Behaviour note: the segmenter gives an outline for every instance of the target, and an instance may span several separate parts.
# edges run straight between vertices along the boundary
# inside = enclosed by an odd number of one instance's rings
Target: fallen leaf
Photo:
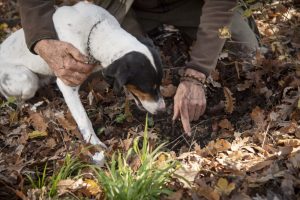
[[[185,180],[179,179],[179,181],[183,184],[183,188],[191,188],[191,187],[194,183],[195,178],[199,172],[199,171],[202,167],[202,164],[203,158],[195,153],[196,152],[188,152],[182,154],[176,159],[180,161],[180,163],[181,167],[175,171],[175,174],[185,178]]]
[[[223,39],[227,39],[231,38],[231,33],[228,27],[226,26],[223,27],[218,29],[218,34],[219,38]]]
[[[198,187],[196,187],[197,194],[200,196],[202,196],[209,200],[219,200],[220,198],[220,197],[219,193],[214,190],[204,182],[202,181],[197,181]]]
[[[55,147],[57,143],[56,143],[55,139],[51,138],[49,138],[46,143],[46,146],[50,148],[51,149]]]
[[[272,160],[265,160],[261,162],[260,162],[249,168],[250,173],[251,172],[254,172],[262,169],[266,167],[271,165],[274,161]]]
[[[95,196],[101,192],[100,186],[93,180],[91,179],[87,179],[83,181],[85,182],[83,183],[86,183],[86,189],[90,195]]]
[[[300,169],[300,152],[297,152],[289,158],[289,160],[295,168]]]
[[[237,90],[240,91],[245,91],[245,90],[250,88],[253,84],[253,81],[249,80],[246,80],[245,82],[241,84],[237,84]]]
[[[253,199],[249,196],[243,193],[237,193],[239,194],[234,194],[231,198],[231,200],[251,200]]]
[[[252,111],[250,115],[252,119],[255,123],[258,128],[264,128],[265,124],[266,124],[265,120],[265,116],[262,109],[261,108],[257,106],[258,107],[255,107]]]
[[[278,140],[278,144],[282,145],[280,144],[282,144],[286,146],[290,146],[295,147],[300,146],[300,139],[280,139],[282,140]]]
[[[64,113],[62,112],[57,112],[59,113],[55,113],[55,115],[58,121],[61,125],[62,127],[68,131],[72,131],[76,129],[77,127],[77,125],[71,121],[65,118]]]
[[[223,129],[233,130],[234,129],[231,123],[228,119],[224,119],[220,121],[219,126],[220,127]]]
[[[177,89],[178,88],[173,85],[173,84],[169,84],[165,86],[161,86],[160,90],[163,97],[173,97],[175,94]]]
[[[79,190],[84,188],[88,185],[82,179],[81,177],[80,179],[76,180],[69,179],[61,180],[59,181],[57,185],[58,193],[59,196],[63,195],[63,194]]]
[[[233,151],[237,151],[246,144],[247,141],[248,143],[249,139],[250,138],[246,137],[242,139],[240,138],[238,138],[233,141],[231,145],[231,150]]]
[[[226,180],[228,179],[222,178],[220,178],[217,183],[216,188],[215,188],[217,192],[221,195],[224,194],[228,196],[235,188],[235,183],[230,183]]]
[[[38,131],[44,132],[46,131],[48,126],[42,114],[40,113],[34,112],[30,112],[30,118],[29,116],[30,121],[32,124],[35,130]]]
[[[42,137],[44,137],[48,136],[48,133],[45,131],[34,131],[28,134],[28,138],[31,139]]]
[[[128,151],[131,145],[132,145],[133,139],[134,138],[130,138],[126,139],[122,141],[122,145],[125,151]]]
[[[235,98],[233,98],[231,91],[228,89],[230,88],[224,87],[225,104],[225,110],[226,112],[231,114],[233,111],[234,110]]]
[[[168,195],[167,200],[181,200],[183,196],[183,190],[179,190],[173,193],[169,196]]]
[[[215,148],[217,152],[229,150],[231,147],[231,143],[226,140],[222,139],[218,140],[217,140],[214,146],[214,148]]]

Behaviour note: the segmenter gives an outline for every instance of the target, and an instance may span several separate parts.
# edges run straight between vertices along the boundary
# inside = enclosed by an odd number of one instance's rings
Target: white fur
[[[81,2],[71,7],[62,7],[57,9],[53,16],[53,20],[57,34],[60,40],[71,43],[84,54],[87,55],[87,40],[91,29],[99,20],[102,22],[93,29],[91,36],[91,53],[97,60],[101,61],[102,67],[106,68],[113,62],[128,53],[134,51],[140,52],[146,56],[155,68],[154,58],[148,48],[131,35],[122,29],[116,19],[105,10],[100,7],[85,2]],[[40,56],[32,54],[27,48],[23,30],[21,29],[13,34],[2,43],[0,50],[0,92],[6,96],[19,96],[25,100],[31,98],[35,93],[38,88],[41,81],[36,74],[42,75],[55,76],[47,64]],[[57,83],[85,141],[95,145],[105,146],[97,137],[93,129],[90,121],[79,98],[78,91],[79,87],[72,88],[64,84],[61,80],[57,79]],[[103,151],[94,155],[94,160],[99,163],[104,161]],[[153,107],[153,105],[148,106]]]

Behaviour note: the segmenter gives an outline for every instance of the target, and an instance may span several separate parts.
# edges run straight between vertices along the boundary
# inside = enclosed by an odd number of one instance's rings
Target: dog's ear
[[[103,74],[105,77],[105,78],[110,85],[113,85],[113,90],[118,93],[119,92],[121,91],[122,87],[126,84],[129,77],[128,68],[126,60],[122,59],[119,59],[115,61],[110,65],[103,70]]]
[[[153,42],[150,38],[141,36],[137,37],[137,39],[138,40],[142,43],[148,47],[153,48],[155,48],[155,46]]]
[[[163,78],[162,63],[159,53],[159,49],[155,46],[153,42],[150,38],[146,37],[138,37],[137,39],[142,43],[148,48],[152,55],[157,69],[158,77],[160,79],[162,79]]]

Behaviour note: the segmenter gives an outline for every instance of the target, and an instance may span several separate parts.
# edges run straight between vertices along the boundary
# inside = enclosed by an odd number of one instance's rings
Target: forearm
[[[18,0],[20,8],[21,21],[22,25],[25,35],[26,43],[30,51],[34,53],[33,49],[35,44],[40,40],[45,39],[58,39],[54,26],[52,18],[53,14],[55,11],[54,4],[54,0]]]
[[[232,10],[237,4],[236,0],[206,0],[206,1],[202,9],[202,14],[197,34],[197,39],[191,49],[190,57],[190,61],[187,63],[187,67],[194,69],[203,73],[208,76],[215,67],[217,63],[218,57],[224,45],[226,39],[219,38],[218,30],[226,26],[230,28],[231,23],[233,15]]]

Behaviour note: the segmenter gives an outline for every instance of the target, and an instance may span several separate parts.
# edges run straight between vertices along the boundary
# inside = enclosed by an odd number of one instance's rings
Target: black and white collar
[[[101,65],[101,62],[99,60],[95,59],[91,52],[90,42],[92,33],[95,28],[103,21],[100,20],[96,22],[92,27],[89,33],[87,43],[87,48],[88,60],[88,64],[99,65]]]

